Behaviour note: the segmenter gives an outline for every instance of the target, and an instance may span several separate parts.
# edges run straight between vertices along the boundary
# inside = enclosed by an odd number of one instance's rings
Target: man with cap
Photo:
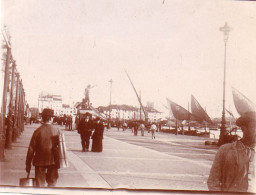
[[[45,180],[48,184],[48,187],[52,187],[56,186],[56,183],[58,178],[58,174],[59,162],[56,155],[58,150],[59,144],[59,137],[60,131],[54,126],[50,124],[52,118],[54,114],[54,110],[45,108],[42,113],[42,125],[35,130],[30,141],[30,144],[28,148],[26,160],[26,172],[30,172],[32,160],[35,167],[35,175],[37,187],[45,187]]]
[[[221,191],[244,192],[256,192],[255,185],[255,153],[256,131],[256,112],[245,112],[236,122],[237,126],[241,127],[243,134],[243,138],[235,142],[222,145],[219,149],[214,160],[207,183],[209,190],[214,191]]]

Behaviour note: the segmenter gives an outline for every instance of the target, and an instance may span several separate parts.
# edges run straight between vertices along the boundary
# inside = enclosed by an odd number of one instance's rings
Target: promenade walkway
[[[120,191],[112,191],[112,189],[146,189],[155,190],[159,189],[166,190],[199,190],[198,193],[202,190],[207,190],[206,181],[209,173],[210,165],[197,163],[193,161],[186,161],[182,158],[155,151],[150,149],[120,141],[109,137],[113,130],[105,131],[104,141],[103,139],[104,148],[102,153],[85,152],[81,152],[80,135],[75,131],[62,131],[65,133],[69,163],[69,167],[60,169],[59,174],[59,179],[57,185],[58,189],[36,189],[19,187],[19,178],[26,177],[25,164],[26,154],[30,139],[34,130],[40,125],[33,124],[31,125],[26,125],[24,131],[17,141],[18,142],[12,144],[12,149],[6,150],[5,154],[6,160],[0,163],[0,192],[13,191],[28,193],[35,191],[38,194],[56,194],[69,194],[74,191],[78,194],[90,193],[94,189],[98,193],[120,193]],[[159,139],[166,142],[173,141],[183,142],[197,144],[201,146],[204,142],[204,138],[190,138],[195,140],[186,140],[180,136],[176,139],[172,136],[170,137],[161,135]],[[34,167],[32,167],[31,173],[31,177],[34,177]],[[165,191],[157,192],[158,193],[165,193]],[[106,189],[103,191],[98,189]]]

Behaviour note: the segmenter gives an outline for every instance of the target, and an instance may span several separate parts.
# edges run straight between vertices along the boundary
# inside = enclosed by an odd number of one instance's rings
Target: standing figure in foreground
[[[151,126],[150,131],[151,129],[152,139],[155,139],[155,133],[157,129],[157,127],[155,123],[154,122]]]
[[[52,187],[56,186],[56,184],[58,177],[58,170],[59,166],[56,154],[57,154],[59,145],[59,137],[60,131],[54,126],[50,124],[51,120],[51,116],[52,118],[54,113],[52,109],[44,109],[42,113],[42,118],[43,124],[39,128],[35,130],[33,134],[28,148],[26,160],[26,172],[30,172],[31,168],[31,164],[32,160],[35,167],[35,175],[37,187],[45,187],[45,180],[48,184],[48,187]]]
[[[78,125],[78,133],[79,133],[81,138],[82,152],[88,152],[89,150],[90,140],[92,128],[92,123],[89,119],[89,115],[91,114],[87,113],[86,113],[84,117],[83,117]]]
[[[237,126],[240,126],[243,132],[243,138],[235,142],[222,145],[219,149],[214,160],[207,183],[209,190],[214,191],[221,191],[244,192],[256,192],[255,177],[255,154],[256,132],[256,112],[245,112],[236,122]]]
[[[92,150],[90,151],[95,152],[102,152],[103,148],[102,143],[104,128],[104,126],[102,122],[101,122],[99,117],[96,118],[95,130],[92,136],[93,141],[92,144]]]

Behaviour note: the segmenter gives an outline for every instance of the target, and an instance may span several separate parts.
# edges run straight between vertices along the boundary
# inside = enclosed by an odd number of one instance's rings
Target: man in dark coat
[[[82,152],[86,152],[89,151],[90,140],[92,129],[92,123],[89,119],[89,113],[86,113],[85,117],[82,118],[78,125],[78,129],[77,127],[79,133],[80,133],[82,149]]]
[[[59,137],[60,131],[54,126],[50,125],[51,118],[54,114],[53,110],[49,109],[44,109],[42,113],[42,117],[43,123],[39,128],[35,130],[32,136],[29,147],[27,152],[26,163],[26,172],[30,172],[31,168],[31,164],[32,160],[35,167],[35,172],[36,182],[38,187],[44,187],[45,181],[48,183],[48,187],[55,187],[58,177],[58,170],[59,166],[56,159],[55,152],[58,151],[59,144]]]

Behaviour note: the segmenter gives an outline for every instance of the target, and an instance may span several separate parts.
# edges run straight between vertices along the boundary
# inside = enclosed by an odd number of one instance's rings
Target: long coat
[[[95,130],[92,136],[93,141],[92,144],[92,152],[102,152],[103,148],[102,143],[104,128],[104,125],[101,123],[96,123],[95,126]]]
[[[249,162],[250,160],[247,153],[247,149],[241,141],[237,141],[232,143],[222,145],[219,149],[214,160],[210,173],[209,177],[207,182],[209,190],[214,191],[221,191],[246,192],[248,189],[248,178]]]
[[[59,138],[60,131],[55,127],[49,124],[44,124],[39,127],[39,128],[35,130],[32,136],[29,147],[27,153],[26,161],[26,165],[30,166],[33,159],[33,165],[36,166],[45,166],[56,165],[55,160],[54,151],[58,148]]]

